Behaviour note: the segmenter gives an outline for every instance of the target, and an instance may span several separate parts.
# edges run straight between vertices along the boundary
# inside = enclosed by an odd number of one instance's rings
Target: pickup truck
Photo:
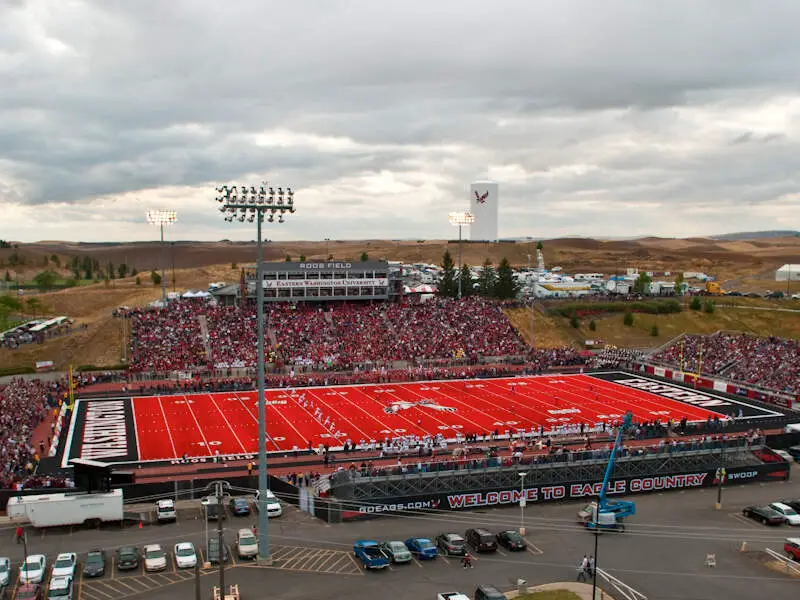
[[[366,569],[385,569],[389,564],[389,560],[380,549],[377,541],[369,540],[358,540],[354,545],[354,554],[363,564]]]

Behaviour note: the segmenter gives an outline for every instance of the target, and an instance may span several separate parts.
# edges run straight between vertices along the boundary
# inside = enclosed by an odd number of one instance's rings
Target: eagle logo
[[[478,204],[483,204],[485,203],[487,198],[488,198],[489,193],[488,189],[484,194],[481,195],[476,189],[474,193]]]
[[[394,402],[389,405],[384,407],[384,412],[388,414],[397,414],[402,411],[414,408],[426,408],[446,412],[456,412],[457,408],[440,405],[436,402],[429,399],[423,399],[417,402],[411,401],[404,401],[402,400]]]

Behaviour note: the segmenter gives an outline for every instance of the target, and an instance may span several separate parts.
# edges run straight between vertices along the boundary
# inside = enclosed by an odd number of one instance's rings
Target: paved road
[[[484,526],[496,531],[520,526],[519,508],[502,508],[464,513],[439,513],[328,526],[292,509],[272,523],[271,534],[274,568],[261,568],[249,563],[232,563],[226,572],[227,583],[239,583],[244,600],[341,599],[355,600],[391,597],[399,599],[433,598],[437,592],[456,590],[471,593],[478,584],[489,583],[508,590],[519,576],[531,585],[575,578],[575,567],[584,553],[593,553],[594,537],[574,524],[579,504],[569,503],[558,505],[527,506],[524,519],[531,548],[523,553],[500,552],[478,558],[475,569],[464,571],[457,560],[443,558],[395,566],[384,572],[364,573],[351,556],[352,541],[359,538],[402,539],[417,535],[433,536],[442,531],[462,532],[471,526]],[[793,533],[787,527],[767,528],[739,517],[743,505],[800,496],[800,483],[788,482],[726,488],[721,511],[715,510],[716,490],[691,490],[636,497],[638,515],[630,519],[628,531],[622,535],[606,534],[599,537],[598,565],[646,595],[651,600],[699,600],[768,598],[772,600],[795,599],[800,596],[800,581],[769,570],[750,553],[739,553],[741,543],[747,540],[749,549],[782,548],[782,540]],[[127,529],[41,533],[30,536],[30,551],[46,553],[51,560],[60,551],[84,552],[99,545],[112,550],[123,543],[138,545],[157,541],[166,547],[184,539],[203,547],[204,522],[190,519],[175,524]],[[114,568],[100,581],[79,580],[78,600],[107,600],[132,597],[159,600],[194,597],[192,574],[178,571],[172,565],[164,575],[122,574]],[[13,544],[13,529],[0,531],[0,555],[10,555],[18,566],[22,553],[21,547]],[[252,525],[252,517],[225,521],[226,539],[231,540],[239,527]],[[208,598],[218,576],[210,570],[201,576],[202,598]],[[716,554],[717,566],[714,570],[704,565],[708,553]]]

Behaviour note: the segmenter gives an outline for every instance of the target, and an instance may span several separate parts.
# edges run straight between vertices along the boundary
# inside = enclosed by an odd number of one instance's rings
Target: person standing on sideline
[[[248,477],[252,476],[254,465],[252,461],[249,461],[247,467],[248,473]]]
[[[577,581],[581,581],[586,582],[587,580],[587,572],[589,565],[589,560],[587,555],[584,556],[580,563],[578,567]]]

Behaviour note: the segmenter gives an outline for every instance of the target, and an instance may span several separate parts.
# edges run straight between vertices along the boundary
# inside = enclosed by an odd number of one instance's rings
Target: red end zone
[[[454,439],[457,434],[519,431],[544,428],[546,432],[560,426],[578,426],[581,422],[590,429],[600,423],[619,421],[628,410],[633,413],[635,422],[686,418],[690,421],[704,421],[724,414],[587,375],[561,375],[485,380],[468,380],[267,390],[267,417],[268,451],[275,452],[328,444],[333,448],[339,447],[349,438],[353,443],[409,435],[443,434],[446,439]],[[224,393],[138,397],[131,399],[139,462],[214,455],[254,454],[258,447],[256,392],[226,392]]]

